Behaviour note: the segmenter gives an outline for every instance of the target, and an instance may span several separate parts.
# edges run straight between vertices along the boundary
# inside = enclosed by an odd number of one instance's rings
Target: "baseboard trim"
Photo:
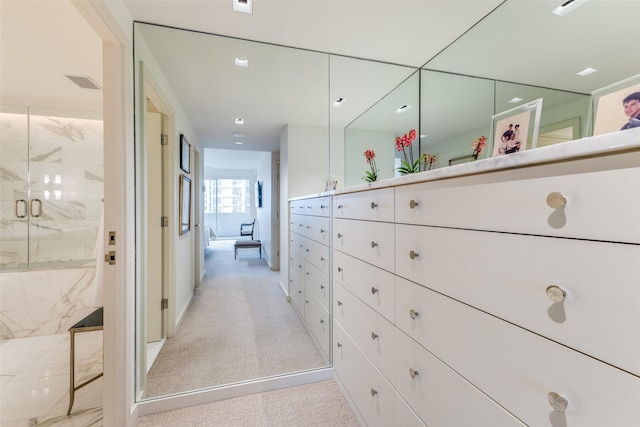
[[[167,396],[138,402],[136,406],[137,417],[178,409],[254,394],[282,389],[316,382],[334,379],[334,367],[328,367],[315,370],[295,373],[287,375],[266,378],[248,382],[232,384],[210,389],[177,395]]]

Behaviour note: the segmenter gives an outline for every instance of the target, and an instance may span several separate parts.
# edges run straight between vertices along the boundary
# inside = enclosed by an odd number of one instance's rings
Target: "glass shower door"
[[[0,111],[0,271],[24,270],[28,268],[29,215],[29,207],[28,130],[28,111],[26,107],[17,107],[1,106]]]

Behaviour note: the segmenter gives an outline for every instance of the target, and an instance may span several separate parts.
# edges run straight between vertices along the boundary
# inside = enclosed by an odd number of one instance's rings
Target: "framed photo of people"
[[[640,127],[640,75],[637,75],[593,92],[592,93],[592,104],[593,130],[592,135],[597,135]]]
[[[512,154],[536,147],[540,122],[540,117],[542,106],[542,98],[529,102],[514,108],[492,116],[492,149],[491,153],[492,157]]]

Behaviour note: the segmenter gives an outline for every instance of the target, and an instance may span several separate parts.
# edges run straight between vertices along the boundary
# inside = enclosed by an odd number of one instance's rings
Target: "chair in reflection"
[[[240,226],[240,235],[241,237],[246,236],[250,236],[251,240],[253,240],[254,228],[255,223],[255,219],[250,223],[242,223]]]

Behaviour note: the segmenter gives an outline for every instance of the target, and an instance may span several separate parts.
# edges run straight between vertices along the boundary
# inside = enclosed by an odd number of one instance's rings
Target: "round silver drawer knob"
[[[563,208],[566,204],[567,200],[566,196],[563,193],[559,192],[552,192],[547,196],[546,201],[547,205],[552,208],[557,209]]]
[[[372,397],[375,397],[378,393],[378,391],[372,388],[371,387],[370,392]]]
[[[415,311],[416,310],[411,309],[409,313],[409,314],[411,318],[411,319],[415,319],[419,316],[419,312]]]
[[[340,348],[342,347],[342,344],[339,342],[337,342],[337,347]]]
[[[342,203],[341,205],[340,203],[338,206],[337,204],[337,209],[342,209],[343,207]]]
[[[409,205],[411,209],[415,209],[415,207],[419,206],[419,202],[416,202],[416,201],[412,199],[411,201],[410,199]]]
[[[551,406],[555,410],[559,412],[565,412],[567,408],[568,404],[567,398],[558,394],[554,392],[548,392],[548,401]]]
[[[555,285],[553,285],[546,288],[546,294],[548,298],[552,301],[556,303],[560,303],[563,302],[566,296],[566,291],[563,289]]]
[[[371,335],[372,340],[374,340],[378,338],[380,336],[374,332],[372,332]]]
[[[419,257],[419,253],[415,252],[416,251],[411,250],[409,254],[410,259],[413,260],[418,257]]]
[[[338,272],[342,272],[343,270],[343,268],[341,267],[337,267]]]
[[[371,241],[371,248],[374,248],[378,246],[378,245],[375,241]]]
[[[378,205],[374,202],[372,202],[371,205],[371,209],[374,209],[378,207]]]
[[[338,233],[337,236],[338,238],[342,238],[344,236],[340,233]]]
[[[412,368],[409,369],[409,374],[412,379],[414,379],[419,375],[419,371],[415,370]]]
[[[374,294],[378,293],[379,290],[376,288],[372,286],[371,291],[372,294]]]
[[[344,304],[342,302],[338,300],[337,303],[338,306],[342,306]]]

